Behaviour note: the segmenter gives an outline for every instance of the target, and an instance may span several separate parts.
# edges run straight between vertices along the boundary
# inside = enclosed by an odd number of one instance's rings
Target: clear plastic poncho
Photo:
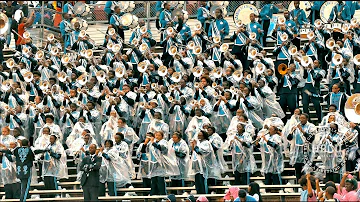
[[[278,146],[276,149],[273,147],[267,144],[267,143],[263,138],[259,141],[262,160],[262,166],[261,171],[262,175],[270,173],[275,174],[280,174],[283,172],[284,168],[284,164],[282,152],[282,148],[281,137],[276,134],[272,135],[268,134],[264,137],[269,141],[276,143]]]
[[[176,159],[177,165],[179,169],[180,174],[176,176],[170,176],[171,179],[175,179],[178,180],[182,179],[186,179],[188,178],[189,160],[190,159],[189,152],[189,148],[186,142],[182,139],[177,143],[174,143],[172,139],[171,138],[168,142],[168,148],[171,150],[168,152],[173,153],[177,154],[176,153],[178,152],[182,154],[184,154],[184,156],[180,157],[176,155]]]
[[[46,148],[51,150],[48,152],[44,152],[44,158],[42,161],[43,164],[42,169],[42,177],[46,176],[50,176],[60,178],[60,179],[64,178],[68,178],[67,159],[65,151],[61,143],[57,140],[53,145],[50,145]],[[55,158],[50,155],[50,152],[53,152],[62,156],[58,159]]]
[[[285,117],[285,114],[282,109],[280,105],[276,100],[276,96],[274,92],[266,85],[260,89],[265,96],[265,98],[263,98],[257,90],[255,90],[255,94],[258,100],[262,103],[263,103],[263,113],[265,118],[268,118],[272,116],[272,114],[276,114],[278,117],[283,118]]]
[[[217,162],[220,167],[221,171],[221,173],[225,173],[228,169],[227,163],[225,162],[223,154],[223,147],[224,143],[221,137],[217,133],[213,133],[213,134],[209,136],[209,141],[212,145],[213,149],[215,148],[217,149],[214,153],[216,157]]]

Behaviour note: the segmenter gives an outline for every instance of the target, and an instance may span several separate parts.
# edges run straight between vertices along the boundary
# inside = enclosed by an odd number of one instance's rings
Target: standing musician
[[[73,39],[71,35],[72,29],[71,31],[70,16],[68,13],[64,13],[63,15],[63,19],[60,23],[59,26],[61,34],[61,36],[64,42],[64,53],[66,53],[66,49],[71,47],[73,43],[72,40]]]
[[[66,13],[70,15],[70,17],[76,17],[76,15],[74,9],[75,1],[69,1],[64,5],[63,9],[63,13]]]
[[[355,11],[360,9],[360,5],[358,1],[345,1],[345,4],[349,7],[350,11],[351,19],[354,17]]]
[[[259,15],[254,17],[259,17],[261,20],[261,24],[263,28],[264,32],[263,39],[263,46],[266,47],[266,40],[268,32],[268,31],[270,24],[270,20],[272,19],[274,12],[275,14],[279,12],[279,8],[273,4],[272,5],[271,1],[264,1],[265,5],[263,6]]]
[[[348,22],[351,20],[351,16],[350,9],[343,1],[336,1],[339,3],[333,7],[328,20],[328,23],[332,22],[343,23]],[[333,32],[333,37],[336,41],[338,39],[342,39],[344,35],[342,33],[338,32]]]
[[[115,6],[114,8],[114,12],[110,18],[110,24],[108,28],[114,28],[122,39],[124,41],[125,41],[124,34],[124,30],[127,30],[128,28],[122,25],[120,21],[120,17],[125,14],[123,13],[125,12],[121,12],[121,10],[119,6]]]
[[[288,49],[290,45],[289,42],[292,37],[293,37],[292,33],[287,30],[285,25],[281,26],[279,31],[276,32],[277,38],[277,47],[273,50],[273,54],[276,56],[275,67],[275,74],[277,78],[280,78],[281,76],[278,70],[278,66],[283,63],[283,64],[288,65],[291,59]]]
[[[110,19],[112,15],[113,14],[115,9],[113,11],[112,8],[113,6],[117,6],[117,2],[115,1],[106,1],[106,3],[104,9],[104,10],[107,15],[108,19],[108,23],[110,24]]]
[[[299,7],[300,5],[300,1],[294,1],[294,3],[295,9],[290,12],[292,19],[296,24],[298,28],[302,27],[305,23],[308,23],[308,19],[306,17],[305,11]]]
[[[147,47],[152,47],[156,45],[156,42],[153,38],[152,40],[152,35],[151,30],[146,27],[146,32],[142,33],[142,29],[144,29],[145,23],[146,22],[142,19],[140,19],[139,22],[139,27],[135,29],[132,33],[131,38],[130,36],[129,43],[133,44],[132,43],[134,39],[137,40],[138,44],[139,45],[143,43],[145,43],[149,46]]]
[[[205,32],[208,33],[208,30],[210,26],[211,21],[210,20],[214,19],[214,17],[210,15],[209,6],[207,6],[207,2],[205,1],[201,1],[199,2],[200,6],[197,11],[197,19],[201,22],[202,26],[203,27]]]
[[[306,11],[311,11],[310,16],[311,25],[312,24],[314,24],[315,20],[320,19],[320,9],[322,5],[325,1],[314,1],[312,6],[310,8],[306,8]]]
[[[290,18],[290,13],[287,9],[285,12],[284,10],[284,16],[286,20],[285,23],[286,30],[290,31],[293,35],[293,37],[291,41],[291,43],[295,45],[299,51],[300,49],[300,38],[298,37],[299,35],[299,30],[295,22],[291,19]]]
[[[303,79],[305,79],[305,85],[303,89],[302,98],[303,107],[304,113],[309,113],[309,101],[311,100],[314,105],[315,110],[317,115],[318,121],[319,123],[322,119],[322,111],[320,103],[321,103],[320,88],[320,84],[321,80],[325,77],[326,73],[319,65],[319,62],[316,60],[314,63],[314,65],[316,61],[317,66],[313,66],[313,64],[311,64],[307,67],[303,67],[304,69]]]
[[[35,14],[34,10],[31,14],[29,19],[26,17],[21,18],[18,27],[18,33],[19,37],[15,44],[16,44],[16,50],[21,52],[22,50],[21,45],[27,44],[26,43],[26,41],[24,37],[23,39],[23,35],[26,30],[26,28],[31,26],[33,23],[35,19]]]
[[[160,14],[160,18],[159,16],[160,20],[161,28],[163,28],[172,27],[174,24],[171,13],[171,5],[168,3],[164,3],[164,9]]]
[[[249,17],[250,17],[250,21],[251,21],[247,26],[247,31],[250,32],[256,33],[256,40],[260,42],[262,46],[264,44],[263,41],[264,30],[262,30],[262,26],[257,22],[255,20],[255,14],[253,13],[251,13]]]
[[[246,48],[249,43],[250,43],[249,34],[246,30],[245,25],[241,24],[230,38],[230,41],[234,42],[234,44],[232,48],[231,53],[237,57],[245,67],[246,65],[247,59]]]
[[[213,40],[211,39],[216,36],[220,36],[222,42],[224,40],[225,36],[227,36],[229,33],[229,27],[228,23],[224,18],[223,14],[223,10],[221,8],[217,8],[215,11],[215,18],[210,25],[208,32],[208,34],[209,40]]]

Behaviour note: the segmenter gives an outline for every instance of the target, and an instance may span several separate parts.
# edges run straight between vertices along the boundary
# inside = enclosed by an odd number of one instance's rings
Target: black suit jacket
[[[95,187],[99,186],[99,170],[101,166],[102,160],[102,158],[96,155],[95,156],[92,162],[91,157],[92,156],[88,155],[83,160],[80,165],[80,170],[83,171],[84,171],[82,175],[81,182],[81,186],[91,186]]]

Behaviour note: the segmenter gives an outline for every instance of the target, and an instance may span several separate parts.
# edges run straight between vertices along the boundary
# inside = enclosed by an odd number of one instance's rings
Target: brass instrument
[[[236,70],[233,74],[234,75],[232,75],[234,79],[238,82],[242,79],[243,75],[241,71],[240,70]]]
[[[159,67],[158,72],[159,76],[163,76],[162,77],[166,75],[167,73],[167,67],[163,65]]]
[[[348,120],[355,123],[360,123],[360,94],[358,93],[351,95],[347,100],[345,104],[344,111],[345,109],[345,115]]]
[[[93,57],[93,53],[92,49],[87,49],[85,52],[85,58],[89,59]]]
[[[311,32],[308,32],[307,37],[309,40],[313,39],[315,37],[315,33],[313,31],[309,31]]]
[[[326,42],[326,47],[331,50],[334,48],[336,43],[334,39],[333,38],[329,38]]]
[[[9,23],[8,23],[9,21],[7,16],[5,16],[7,15],[1,12],[0,15],[0,35],[2,35],[6,33],[7,33],[7,31],[9,28]]]
[[[174,56],[177,52],[177,47],[173,45],[171,46],[170,47],[168,51],[171,56]]]
[[[221,68],[216,68],[212,70],[212,75],[216,78],[221,78],[222,74]]]
[[[358,55],[355,55],[354,60],[354,64],[356,65],[360,65],[360,54],[356,54]]]
[[[121,49],[121,45],[119,44],[113,44],[112,46],[111,44],[111,49],[114,53],[118,53]],[[109,45],[108,47],[110,47]]]
[[[96,76],[97,80],[101,83],[105,83],[106,81],[106,73],[102,70],[96,72]]]
[[[137,69],[138,67],[138,71],[141,72],[141,73],[146,71],[147,70],[147,66],[148,66],[146,62],[144,61],[143,61],[139,63]]]
[[[118,78],[122,78],[125,74],[125,69],[123,67],[119,67],[115,69],[115,76]]]
[[[220,47],[220,52],[227,52],[229,48],[229,45],[225,43],[223,43]]]
[[[195,105],[200,103],[196,100],[192,100],[190,103],[191,105]]]
[[[6,92],[7,91],[10,89],[13,83],[13,80],[6,80],[2,82],[1,89]]]
[[[192,71],[194,76],[197,77],[201,77],[201,76],[203,72],[203,67],[197,66],[193,68]]]
[[[196,55],[200,55],[202,52],[202,47],[200,46],[195,46],[193,50],[194,50],[194,54]]]
[[[80,75],[77,79],[77,82],[82,86],[86,84],[88,80],[87,81],[87,77],[86,74],[84,74]]]
[[[248,54],[250,58],[255,58],[258,54],[258,50],[256,48],[252,47],[251,46],[248,50]]]
[[[194,85],[195,88],[199,88],[200,87],[200,83],[199,82],[195,82]]]
[[[44,51],[40,50],[38,51],[37,51],[35,55],[35,59],[39,60],[43,59],[45,54],[44,55]]]
[[[171,80],[176,83],[180,81],[181,80],[181,76],[180,72],[174,72],[171,76]]]
[[[49,88],[50,86],[50,85],[49,81],[40,81],[40,82],[39,86],[42,91],[43,91]]]
[[[29,71],[28,71],[24,74],[23,75],[25,82],[26,82],[30,83],[33,79],[33,73]]]
[[[301,61],[300,61],[302,66],[305,67],[306,67],[310,66],[313,62],[312,58],[308,56],[303,56],[301,57]]]
[[[335,65],[336,66],[340,65],[341,63],[342,65],[343,59],[343,58],[341,54],[335,54],[333,58],[332,57],[332,61]]]
[[[297,51],[297,47],[295,45],[291,45],[288,50],[289,50],[289,54],[292,56],[297,55],[295,54],[299,51]]]
[[[16,64],[14,59],[13,58],[9,58],[6,62],[6,66],[10,69],[12,69]]]
[[[65,72],[61,71],[62,72],[57,73],[57,77],[60,82],[65,82],[67,78],[67,76]]]
[[[266,67],[263,63],[259,62],[258,62],[255,68],[255,73],[256,71],[257,75],[261,75],[266,69]]]
[[[281,75],[285,75],[287,72],[288,68],[286,64],[282,63],[278,66],[278,71]]]
[[[319,19],[318,19],[314,21],[314,24],[316,28],[320,28],[322,25],[322,21]]]
[[[195,45],[196,47],[194,40],[193,42],[192,40],[188,42],[187,47],[189,49],[194,49]]]

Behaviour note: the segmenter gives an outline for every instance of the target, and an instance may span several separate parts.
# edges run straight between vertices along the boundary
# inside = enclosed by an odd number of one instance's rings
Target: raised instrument
[[[126,26],[130,28],[130,29],[134,29],[135,28],[138,26],[138,17],[130,13],[125,13],[125,14],[121,16],[119,22],[122,26]]]
[[[71,26],[71,29],[75,30],[75,24],[78,23],[79,23],[79,29],[83,30],[87,30],[88,29],[88,25],[87,21],[81,18],[77,17],[73,18],[70,22]]]
[[[302,55],[301,60],[300,62],[303,67],[307,67],[313,63],[313,61],[311,57],[307,56],[303,56]]]
[[[334,39],[333,38],[329,38],[326,42],[326,47],[331,50],[335,47],[335,43],[336,44]]]
[[[345,115],[348,120],[355,123],[360,123],[360,94],[358,93],[350,96],[347,100],[345,104]]]
[[[125,69],[122,67],[117,67],[115,70],[115,76],[118,78],[122,78],[125,74]]]
[[[254,13],[255,15],[259,15],[259,12],[255,5],[249,4],[244,4],[236,8],[236,9],[233,16],[233,19],[235,23],[241,21],[243,25],[244,24],[246,25],[251,22],[250,19],[249,15],[250,13]]]
[[[264,72],[266,69],[266,67],[263,63],[259,62],[258,62],[255,68],[255,72],[259,75],[263,73],[264,73]]]
[[[203,67],[197,66],[193,68],[192,71],[194,76],[197,77],[201,77],[201,76],[203,72]]]
[[[135,2],[133,1],[113,1],[111,6],[111,10],[114,10],[115,6],[119,6],[120,10],[123,12],[130,12],[134,10],[135,6]]]
[[[171,56],[175,56],[173,55],[177,54],[177,47],[173,45],[171,46],[170,47],[168,51]]]
[[[288,50],[289,54],[293,56],[294,55],[298,52],[297,49],[297,47],[295,45],[291,45]]]
[[[106,81],[106,73],[102,70],[96,72],[96,76],[97,80],[101,83],[105,83]]]
[[[167,73],[167,67],[163,65],[159,67],[158,72],[159,76],[163,76],[162,77],[166,75]]]
[[[138,71],[141,72],[141,73],[146,71],[147,70],[147,66],[148,66],[146,62],[144,61],[143,61],[139,63],[137,69],[138,67]]]
[[[248,50],[248,56],[251,58],[255,58],[257,56],[258,52],[258,50],[256,48],[252,47],[251,46]]]
[[[212,70],[211,74],[216,78],[221,78],[222,74],[222,72],[221,68],[216,68]]]
[[[67,76],[65,72],[61,71],[62,72],[57,73],[57,77],[60,82],[65,82],[67,78]]]
[[[195,51],[193,51],[195,55],[200,55],[202,52],[202,47],[200,46],[195,46],[193,50]]]
[[[6,66],[10,69],[12,69],[16,64],[15,60],[13,58],[9,58],[6,62]]]
[[[234,79],[238,82],[242,79],[243,75],[241,71],[240,70],[236,70],[233,74],[234,75],[232,75]]]
[[[360,54],[358,54],[354,56],[354,64],[356,65],[360,65]]]
[[[87,75],[85,74],[80,75],[77,79],[77,82],[82,86],[83,86],[87,83],[88,79],[87,81]]]
[[[333,58],[332,57],[332,62],[337,66],[341,64],[342,64],[343,60],[343,58],[341,54],[335,54]]]
[[[309,40],[313,39],[315,37],[315,33],[313,31],[309,31],[311,32],[308,32],[307,37]]]
[[[284,75],[287,73],[288,68],[286,64],[282,63],[278,66],[278,70],[279,74]]]
[[[181,76],[180,72],[174,72],[171,76],[171,80],[176,83],[180,81],[181,80]]]

